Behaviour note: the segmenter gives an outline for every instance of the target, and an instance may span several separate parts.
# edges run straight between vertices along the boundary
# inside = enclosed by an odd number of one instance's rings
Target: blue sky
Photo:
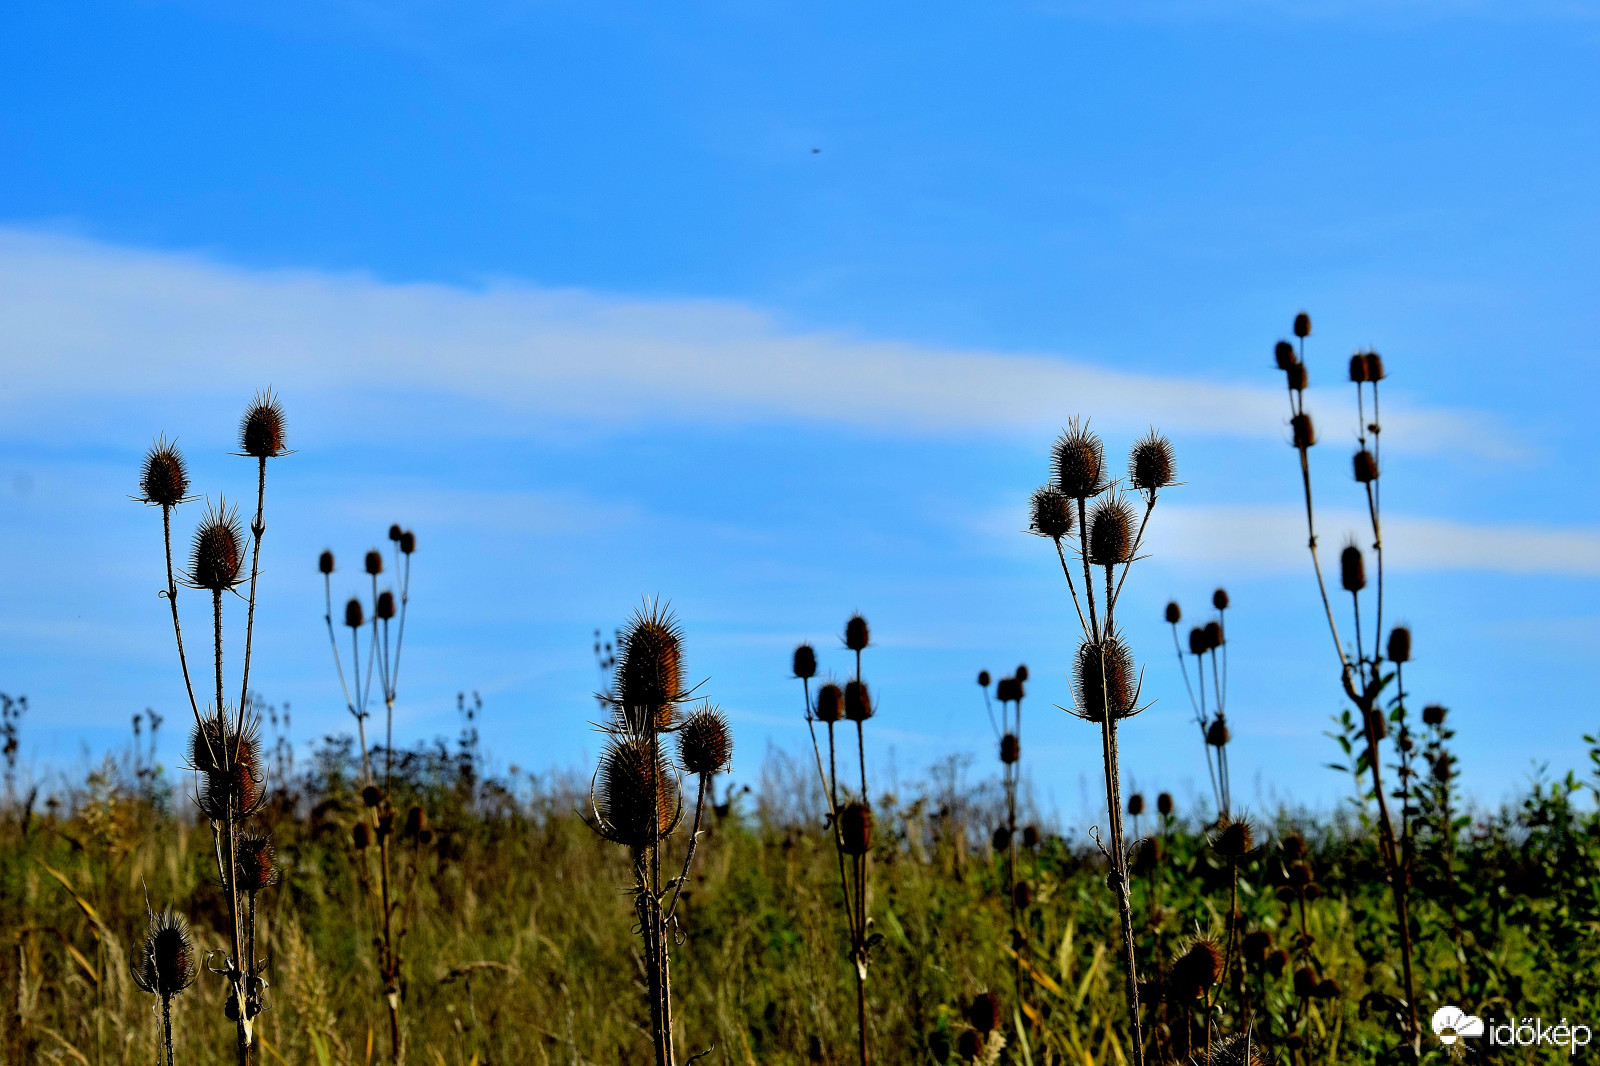
[[[1073,819],[1096,775],[1095,732],[1049,707],[1066,700],[1071,614],[1049,546],[1019,533],[1055,429],[1074,413],[1092,417],[1117,457],[1152,422],[1174,438],[1184,483],[1156,510],[1151,557],[1129,579],[1124,615],[1156,704],[1126,730],[1135,784],[1186,793],[1205,778],[1160,607],[1176,596],[1194,616],[1218,583],[1229,587],[1235,794],[1259,809],[1285,796],[1326,804],[1341,790],[1324,732],[1337,677],[1296,519],[1299,486],[1270,348],[1302,306],[1316,316],[1311,362],[1325,544],[1355,528],[1352,392],[1339,371],[1352,348],[1376,346],[1388,362],[1385,491],[1393,553],[1389,612],[1416,628],[1415,693],[1453,708],[1468,788],[1492,803],[1541,763],[1581,767],[1600,677],[1600,500],[1591,463],[1600,255],[1600,5],[1527,2],[1125,3],[847,4],[283,3],[256,10],[194,2],[12,4],[0,17],[0,445],[0,689],[33,698],[23,748],[35,767],[71,766],[124,736],[130,714],[150,705],[179,721],[181,690],[162,614],[158,516],[130,503],[140,454],[158,431],[179,437],[205,493],[246,494],[250,470],[228,454],[241,405],[266,383],[283,395],[297,450],[272,470],[256,677],[269,698],[292,702],[300,741],[344,725],[322,622],[316,553],[331,546],[348,568],[396,520],[419,534],[411,639],[396,729],[406,739],[455,733],[454,693],[483,692],[485,741],[503,765],[578,767],[593,753],[591,630],[614,625],[646,594],[671,599],[688,629],[690,666],[736,720],[741,775],[753,780],[768,744],[793,750],[804,740],[787,654],[798,639],[828,645],[858,609],[879,636],[867,666],[883,707],[870,754],[908,779],[949,752],[975,751],[986,774],[993,746],[972,675],[1026,661],[1034,674],[1025,749],[1039,797]]]

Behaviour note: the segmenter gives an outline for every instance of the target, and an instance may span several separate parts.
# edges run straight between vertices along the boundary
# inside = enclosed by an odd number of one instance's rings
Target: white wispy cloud
[[[610,423],[662,419],[759,420],[771,418],[840,423],[886,433],[1040,435],[1081,410],[1111,429],[1137,430],[1152,422],[1172,432],[1225,436],[1282,436],[1285,402],[1276,388],[1117,370],[1109,362],[1050,354],[946,349],[786,327],[769,314],[731,302],[631,298],[497,281],[478,287],[386,282],[360,273],[248,269],[196,255],[133,249],[55,233],[0,228],[0,348],[9,354],[0,399],[15,423],[41,402],[180,394],[185,390],[238,393],[269,381],[283,390],[361,397],[376,390],[465,400],[475,407],[520,417],[535,415]],[[1486,441],[1503,441],[1477,413],[1409,407],[1399,400],[1386,407],[1386,440],[1401,447],[1484,451]]]

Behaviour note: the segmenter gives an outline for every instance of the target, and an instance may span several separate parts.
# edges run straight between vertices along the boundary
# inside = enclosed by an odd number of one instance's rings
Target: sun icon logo
[[[1462,1038],[1482,1036],[1484,1029],[1484,1024],[1480,1018],[1464,1013],[1458,1006],[1446,1005],[1438,1009],[1432,1016],[1431,1027],[1444,1046],[1450,1047],[1456,1044]]]

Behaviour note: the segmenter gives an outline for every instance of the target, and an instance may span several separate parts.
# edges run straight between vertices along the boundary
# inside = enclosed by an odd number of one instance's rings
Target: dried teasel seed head
[[[994,851],[1003,852],[1010,848],[1012,840],[1012,830],[1007,826],[1003,825],[998,827],[992,832],[991,843]]]
[[[1293,345],[1289,341],[1280,340],[1275,344],[1274,353],[1275,364],[1279,370],[1286,370],[1300,361]]]
[[[420,806],[414,805],[408,810],[405,825],[405,832],[407,836],[418,837],[427,827],[427,816],[425,810]]]
[[[986,1035],[997,1027],[1001,1018],[999,999],[995,993],[987,991],[976,996],[968,1006],[965,1012],[968,1022],[980,1033]]]
[[[1299,833],[1291,833],[1283,839],[1280,846],[1285,859],[1290,862],[1296,862],[1303,858],[1307,852],[1307,847],[1304,839]]]
[[[1312,873],[1309,865],[1303,861],[1298,861],[1289,865],[1288,876],[1290,884],[1296,886],[1303,886],[1311,883]]]
[[[382,573],[383,569],[383,558],[380,552],[374,549],[367,552],[365,556],[364,567],[367,574],[375,576]]]
[[[733,746],[731,732],[727,719],[718,708],[706,704],[688,716],[678,730],[677,739],[680,763],[688,773],[700,775],[721,773],[730,765]]]
[[[141,990],[165,999],[180,994],[192,985],[197,975],[199,962],[188,921],[181,915],[167,909],[159,914],[151,913],[147,930],[135,957],[130,960],[133,979]]]
[[[634,849],[650,847],[671,831],[676,819],[678,801],[676,780],[665,760],[652,757],[650,741],[637,737],[622,737],[611,740],[602,755],[597,778],[596,806],[606,837]]]
[[[1175,476],[1175,460],[1172,445],[1167,438],[1152,429],[1134,445],[1129,457],[1129,480],[1135,489],[1146,492],[1152,492],[1172,484]]]
[[[1308,386],[1308,371],[1304,364],[1298,363],[1287,368],[1285,372],[1288,388],[1298,392],[1303,392]]]
[[[1279,948],[1269,953],[1264,961],[1263,966],[1266,971],[1274,976],[1280,976],[1286,969],[1290,961],[1290,955],[1286,949]]]
[[[1032,904],[1032,893],[1031,886],[1026,881],[1018,881],[1014,887],[1013,892],[1013,900],[1019,910],[1026,910]]]
[[[850,679],[844,687],[844,717],[851,722],[863,722],[872,717],[874,712],[870,692],[865,682]]]
[[[194,534],[189,567],[186,581],[191,587],[217,592],[230,590],[240,583],[243,575],[244,549],[244,534],[236,509],[227,506],[225,500],[219,500],[218,504],[209,508]]]
[[[1226,747],[1232,737],[1224,719],[1220,714],[1207,726],[1205,738],[1206,744],[1218,748]]]
[[[1303,412],[1293,416],[1290,421],[1292,436],[1292,446],[1301,451],[1317,444],[1317,437],[1313,423],[1309,414]]]
[[[1311,882],[1306,885],[1304,890],[1306,898],[1308,902],[1313,902],[1318,899],[1323,895],[1323,889],[1317,882]]]
[[[1089,560],[1093,565],[1108,566],[1127,563],[1132,559],[1134,526],[1137,520],[1133,510],[1124,499],[1114,495],[1098,501],[1090,512],[1088,538]]]
[[[660,604],[647,604],[635,610],[621,636],[613,699],[629,728],[637,733],[652,727],[657,732],[669,730],[675,722],[676,706],[686,695],[681,629],[671,611]]]
[[[1210,648],[1204,627],[1192,627],[1189,634],[1188,641],[1190,653],[1196,656],[1204,655]]]
[[[1388,722],[1386,717],[1380,709],[1374,709],[1369,714],[1369,720],[1372,734],[1378,740],[1382,740],[1388,737]]]
[[[1230,602],[1228,594],[1224,588],[1219,588],[1214,591],[1212,599],[1214,608],[1220,611],[1226,610]]]
[[[1329,999],[1335,999],[1339,997],[1342,990],[1336,979],[1328,978],[1320,981],[1314,993],[1316,998]]]
[[[872,843],[873,815],[869,806],[859,802],[852,802],[845,805],[840,809],[839,816],[841,847],[845,854],[854,856],[865,855],[870,851]]]
[[[1293,977],[1293,988],[1296,995],[1301,998],[1311,998],[1315,993],[1320,981],[1315,971],[1310,966],[1302,966],[1295,971]]]
[[[414,532],[407,530],[402,533],[399,542],[400,549],[403,554],[408,556],[415,553],[416,541]]]
[[[403,529],[397,524],[391,524],[388,531],[388,540],[398,543],[403,535]]]
[[[324,550],[319,557],[318,566],[319,572],[325,575],[330,575],[334,572],[335,566],[334,554],[329,550]]]
[[[1442,784],[1449,782],[1454,775],[1454,758],[1448,753],[1442,753],[1432,762],[1431,769],[1433,778]]]
[[[360,600],[353,597],[347,602],[344,619],[346,625],[353,629],[357,629],[364,625],[365,620],[363,607]]]
[[[1165,621],[1169,624],[1175,625],[1181,621],[1182,615],[1181,606],[1175,601],[1169,601],[1165,609],[1164,615]]]
[[[1039,832],[1036,826],[1030,824],[1024,827],[1022,834],[1023,847],[1031,849],[1035,848],[1039,845],[1040,839]]]
[[[395,618],[395,601],[392,591],[386,590],[379,594],[375,606],[375,617],[381,620],[389,620]]]
[[[1411,658],[1411,633],[1408,626],[1401,625],[1393,628],[1390,633],[1387,645],[1387,656],[1390,661],[1399,664],[1407,663]]]
[[[1127,808],[1129,816],[1138,817],[1144,813],[1145,801],[1143,795],[1136,792],[1131,795],[1127,804]]]
[[[215,718],[208,717],[203,728],[197,725],[191,734],[190,747],[191,763],[200,775],[196,798],[201,812],[213,820],[223,820],[231,809],[236,816],[256,813],[264,800],[265,776],[259,738],[254,728],[248,728],[242,734],[230,724],[220,728]]]
[[[808,679],[816,675],[817,662],[814,648],[807,643],[801,643],[794,651],[792,664],[793,676],[802,679]]]
[[[1171,816],[1174,810],[1174,805],[1173,798],[1170,793],[1162,792],[1157,796],[1157,809],[1159,814],[1164,817]]]
[[[1177,997],[1180,1001],[1195,999],[1216,984],[1223,965],[1223,954],[1217,945],[1209,939],[1200,938],[1193,941],[1186,951],[1174,962],[1171,973],[1171,987],[1186,994]]]
[[[362,800],[365,807],[372,808],[377,808],[383,801],[383,792],[376,785],[370,784],[362,788]]]
[[[1229,859],[1238,860],[1254,850],[1255,844],[1253,829],[1247,821],[1237,820],[1230,822],[1222,828],[1213,841],[1213,846],[1218,853]]]
[[[1359,384],[1364,383],[1368,380],[1367,375],[1367,366],[1364,353],[1357,352],[1351,356],[1349,363],[1349,377],[1351,382]]]
[[[166,507],[175,506],[184,501],[190,484],[185,462],[177,446],[160,436],[145,455],[140,478],[141,500],[146,503]]]
[[[1259,967],[1264,963],[1271,948],[1271,941],[1270,934],[1262,930],[1255,930],[1245,934],[1241,942],[1241,955],[1251,965]]]
[[[858,652],[864,650],[870,644],[870,634],[868,624],[864,617],[858,614],[851,617],[847,622],[844,634],[844,642],[847,649]]]
[[[1202,1056],[1193,1060],[1196,1066],[1263,1066],[1264,1061],[1260,1052],[1259,1038],[1252,1032],[1244,1032],[1216,1040]]]
[[[1295,316],[1293,324],[1293,331],[1295,336],[1303,339],[1309,336],[1311,332],[1311,321],[1309,316],[1306,312],[1302,311]]]
[[[1448,709],[1441,705],[1428,705],[1423,708],[1422,715],[1423,721],[1426,725],[1435,727],[1440,726],[1444,723]]]
[[[981,670],[977,676],[977,683],[986,690],[991,682],[991,676],[988,670]]]
[[[1205,636],[1207,650],[1215,650],[1223,646],[1225,642],[1225,634],[1219,621],[1214,620],[1206,623],[1203,631]]]
[[[1035,490],[1030,499],[1030,531],[1039,536],[1046,537],[1058,542],[1072,534],[1075,521],[1074,501],[1054,487],[1046,486]]]
[[[1000,745],[1000,760],[1005,764],[1010,765],[1019,761],[1020,753],[1020,743],[1016,734],[1008,733],[1001,738]]]
[[[276,882],[278,875],[275,852],[270,837],[254,832],[239,836],[236,846],[236,858],[237,884],[240,889],[248,893],[256,893]]]
[[[1345,591],[1357,593],[1366,587],[1366,579],[1363,554],[1355,544],[1347,544],[1341,552],[1340,561],[1341,584]]]
[[[968,1028],[963,1030],[956,1039],[956,1053],[959,1059],[965,1062],[975,1062],[983,1051],[984,1039],[976,1030]]]
[[[1377,462],[1373,454],[1365,449],[1360,449],[1353,455],[1353,477],[1359,483],[1366,484],[1378,480],[1379,472]]]
[[[843,718],[844,696],[843,689],[837,684],[831,682],[822,686],[818,693],[815,712],[815,717],[820,721],[827,723],[837,722]]]
[[[1075,500],[1088,499],[1103,490],[1104,452],[1102,440],[1074,417],[1052,447],[1052,478],[1058,491]]]
[[[245,454],[260,459],[282,456],[285,452],[285,422],[283,409],[270,389],[257,394],[241,419],[240,430],[240,447]]]
[[[1364,356],[1366,379],[1371,382],[1375,383],[1384,379],[1386,375],[1381,356],[1375,351],[1368,351]]]
[[[357,822],[352,829],[352,844],[358,850],[363,850],[371,845],[371,835],[369,826],[364,822]]]
[[[996,686],[996,696],[1002,703],[1019,702],[1023,697],[1023,684],[1014,676],[1000,679]]]
[[[1018,682],[1026,682],[1030,676],[1028,668],[1025,664],[1019,664],[1014,672],[1014,676]]]
[[[1162,846],[1160,837],[1145,838],[1139,845],[1134,857],[1134,871],[1141,874],[1148,874],[1160,865],[1162,857]]]
[[[1108,714],[1113,721],[1128,717],[1134,712],[1138,693],[1133,675],[1132,658],[1119,635],[1113,634],[1098,640],[1086,640],[1080,646],[1075,659],[1075,694],[1077,702],[1075,714],[1091,722],[1104,722]]]

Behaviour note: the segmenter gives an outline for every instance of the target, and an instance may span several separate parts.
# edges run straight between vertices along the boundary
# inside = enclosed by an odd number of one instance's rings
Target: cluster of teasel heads
[[[862,654],[872,640],[866,619],[857,613],[846,622],[842,644],[854,657],[854,677],[842,683],[830,677],[819,686],[813,699],[811,683],[819,670],[815,649],[809,644],[798,645],[792,658],[793,676],[802,680],[807,724],[811,735],[820,780],[828,807],[828,824],[838,860],[842,895],[841,904],[847,918],[849,953],[857,988],[858,1053],[861,1066],[869,1062],[869,1043],[866,984],[872,951],[881,941],[881,935],[873,933],[868,915],[869,865],[874,823],[869,795],[864,752],[864,723],[875,714],[871,693],[862,675]],[[855,723],[859,773],[859,791],[852,792],[847,782],[841,788],[835,727],[841,722]],[[826,724],[828,756],[825,768],[815,723]]]
[[[369,586],[367,600],[352,595],[345,604],[343,623],[350,633],[350,668],[347,674],[332,611],[331,585],[336,566],[334,552],[324,549],[317,562],[325,587],[325,625],[347,709],[356,722],[362,762],[364,815],[353,831],[352,840],[374,934],[373,940],[389,1023],[391,1062],[400,1063],[404,1047],[399,1015],[404,985],[404,961],[400,948],[406,932],[404,901],[414,888],[418,867],[417,849],[427,832],[422,808],[412,808],[406,820],[407,837],[414,845],[405,892],[400,892],[394,862],[397,813],[391,802],[393,759],[392,725],[408,609],[412,560],[417,547],[415,533],[394,523],[388,531],[394,587],[379,587],[385,568],[384,553],[375,547],[364,554],[362,572]],[[373,684],[376,680],[385,708],[385,728],[381,783],[374,767],[365,726],[372,713]],[[376,858],[369,858],[369,847],[376,845]],[[367,651],[364,667],[361,653],[363,642]]]
[[[681,628],[666,605],[648,602],[636,610],[620,634],[611,689],[598,695],[611,714],[599,727],[608,737],[591,786],[592,827],[601,837],[627,848],[631,860],[633,893],[646,968],[646,994],[656,1066],[675,1064],[670,952],[678,932],[677,913],[696,852],[706,800],[716,774],[730,769],[734,742],[726,717],[707,700],[686,714],[682,708],[694,699],[694,689],[688,686]],[[663,883],[665,845],[684,821],[683,774],[697,779],[693,820],[679,873]],[[668,750],[669,740],[675,740],[676,762]]]
[[[1116,609],[1121,587],[1140,550],[1144,532],[1161,490],[1176,483],[1174,452],[1168,439],[1153,430],[1135,444],[1129,456],[1126,484],[1144,504],[1142,516],[1131,502],[1122,480],[1108,477],[1102,440],[1077,419],[1071,420],[1052,448],[1050,483],[1034,492],[1030,504],[1031,532],[1053,542],[1083,633],[1074,661],[1074,704],[1070,712],[1101,727],[1109,828],[1104,845],[1110,867],[1108,883],[1116,898],[1122,929],[1126,997],[1132,1036],[1132,1062],[1143,1066],[1145,1050],[1139,1011],[1137,968],[1122,817],[1117,740],[1118,723],[1139,711],[1139,681],[1132,655],[1116,623]],[[1083,586],[1080,594],[1067,558],[1067,543],[1071,543],[1080,563]],[[1096,589],[1103,577],[1103,593]]]
[[[160,437],[143,459],[139,500],[162,511],[166,570],[164,596],[169,603],[181,671],[194,718],[188,758],[197,780],[193,800],[212,828],[215,856],[229,922],[229,942],[224,949],[206,953],[207,968],[228,981],[225,1011],[235,1025],[237,1062],[246,1066],[254,1040],[254,1020],[265,1007],[265,959],[257,960],[256,897],[277,879],[277,867],[270,838],[248,827],[267,800],[267,777],[260,746],[258,718],[248,699],[260,547],[265,530],[264,509],[267,461],[286,455],[284,413],[270,391],[258,395],[244,413],[239,432],[240,453],[257,462],[257,503],[247,535],[236,510],[221,499],[209,505],[193,535],[189,561],[180,581],[172,559],[172,518],[174,509],[192,500],[186,464],[176,445]],[[199,963],[187,925],[178,915],[151,913],[149,932],[131,963],[138,986],[158,997],[163,1020],[161,1048],[169,1065],[174,1061],[170,1001],[192,983]],[[211,595],[214,698],[203,710],[189,670],[177,600],[179,585]],[[246,619],[238,701],[231,703],[225,699],[223,603],[225,594],[237,595],[247,576]]]
[[[1228,758],[1228,746],[1231,736],[1226,718],[1227,672],[1225,615],[1231,601],[1225,589],[1219,588],[1213,592],[1212,603],[1216,617],[1191,628],[1188,635],[1188,651],[1196,661],[1195,679],[1191,681],[1178,631],[1183,616],[1181,606],[1175,601],[1169,601],[1163,617],[1172,629],[1174,645],[1190,702],[1202,739],[1214,801],[1219,820],[1226,821],[1231,813],[1231,783]],[[1206,662],[1209,655],[1212,699],[1208,708],[1206,674]]]
[[[1020,776],[1022,705],[1030,672],[1025,664],[1020,664],[1012,675],[995,681],[993,700],[990,695],[991,676],[988,670],[980,671],[977,681],[984,694],[986,711],[994,734],[1002,767],[1005,802],[1005,822],[995,829],[991,843],[1004,862],[1012,932],[1014,990],[1020,1002],[1026,1002],[1026,985],[1023,973],[1023,958],[1027,947],[1023,918],[1032,901],[1032,887],[1028,881],[1018,879],[1016,865],[1019,836],[1017,829],[1017,801]],[[993,702],[999,702],[1001,713],[998,721],[993,714]]]

